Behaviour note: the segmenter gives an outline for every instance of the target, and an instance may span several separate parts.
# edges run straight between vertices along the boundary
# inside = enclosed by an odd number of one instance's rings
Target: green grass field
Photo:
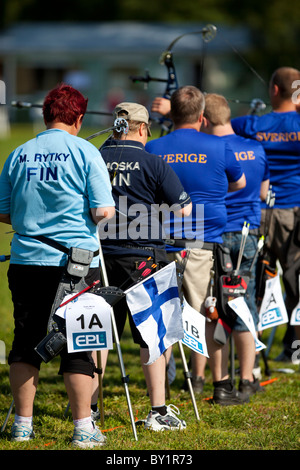
[[[206,370],[206,383],[202,395],[197,395],[196,400],[200,421],[196,418],[190,394],[181,390],[183,382],[183,368],[178,346],[173,347],[177,369],[176,378],[172,384],[167,403],[172,403],[178,407],[182,417],[187,423],[187,430],[180,432],[170,432],[156,433],[144,430],[140,425],[136,427],[138,440],[134,438],[116,349],[110,352],[103,388],[104,422],[102,428],[107,438],[106,451],[148,451],[154,454],[159,451],[183,453],[195,451],[230,450],[300,450],[300,376],[299,365],[287,364],[274,362],[274,358],[281,352],[281,344],[286,327],[280,326],[276,330],[269,355],[268,362],[271,373],[270,377],[264,374],[264,362],[260,360],[263,374],[262,381],[266,392],[254,396],[248,405],[229,407],[222,407],[210,404],[208,399],[212,396],[213,389],[210,369]],[[13,419],[13,411],[5,429],[0,436],[0,450],[69,450],[73,427],[72,419],[70,413],[66,413],[68,402],[62,379],[58,374],[58,358],[42,366],[39,385],[34,407],[34,423],[36,438],[30,442],[16,443],[10,441],[10,429]],[[122,352],[126,373],[130,378],[128,387],[134,420],[144,419],[149,411],[149,402],[139,360],[139,349],[132,343],[128,327],[121,341]],[[6,274],[8,262],[0,263],[0,344],[5,346],[6,358],[10,349],[13,337],[12,305],[8,288]],[[0,169],[10,151],[25,140],[33,136],[33,130],[27,126],[15,126],[9,138],[0,140]],[[9,368],[5,361],[0,366],[0,426],[3,424],[12,401],[9,383]],[[0,254],[8,254],[11,237],[11,226],[0,224]],[[267,344],[271,330],[265,330],[261,341]],[[281,372],[285,368],[291,369],[293,373]],[[187,361],[189,356],[189,350],[184,348]],[[89,135],[95,130],[89,130],[82,135]]]

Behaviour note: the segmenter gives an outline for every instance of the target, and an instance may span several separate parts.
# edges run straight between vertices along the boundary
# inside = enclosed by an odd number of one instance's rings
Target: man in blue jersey
[[[293,232],[300,215],[300,170],[300,116],[297,110],[297,90],[299,86],[300,74],[299,70],[289,67],[280,67],[272,75],[269,86],[269,95],[272,108],[272,112],[259,116],[245,116],[232,119],[232,126],[235,133],[242,136],[256,140],[262,144],[266,153],[270,170],[270,183],[275,194],[275,204],[272,210],[263,205],[262,216],[262,233],[268,232],[266,244],[267,255],[271,266],[276,267],[276,260],[279,260],[283,273],[283,278],[286,294],[286,305],[289,315],[297,303],[299,298],[298,277],[296,271],[292,277],[287,278],[286,273],[292,271],[295,259],[290,256],[290,244],[293,236]],[[278,359],[289,360],[294,350],[291,346],[293,339],[293,327],[288,327],[284,343],[285,349]],[[290,294],[296,291],[298,295]]]
[[[77,136],[87,107],[87,101],[80,92],[69,86],[62,84],[50,91],[44,100],[43,115],[47,129],[12,152],[6,161],[0,177],[0,221],[11,225],[15,232],[12,241],[8,279],[13,301],[15,326],[12,349],[9,354],[10,380],[16,411],[12,432],[12,439],[17,441],[30,440],[33,436],[33,406],[42,358],[34,349],[46,335],[49,317],[62,277],[65,272],[70,248],[89,250],[94,256],[85,280],[87,285],[100,280],[99,247],[97,223],[113,217],[115,211],[107,169],[98,151],[93,145]],[[105,438],[92,422],[90,404],[95,366],[89,352],[68,353],[66,345],[61,353],[60,373],[64,378],[74,422],[73,446],[90,447],[105,445]]]
[[[156,140],[149,141],[146,147],[149,151],[158,155],[170,165],[178,175],[191,197],[193,204],[191,219],[191,230],[183,231],[176,223],[169,233],[174,243],[167,247],[168,254],[180,262],[182,253],[188,250],[188,257],[185,267],[183,282],[183,293],[188,303],[197,311],[205,316],[205,300],[210,293],[211,272],[214,266],[214,250],[216,244],[222,244],[222,234],[227,223],[226,200],[226,192],[242,189],[245,185],[245,177],[239,163],[227,143],[214,136],[207,135],[200,132],[203,120],[203,114],[205,103],[204,96],[196,87],[186,86],[180,88],[173,93],[170,104],[171,116],[175,128],[173,132]],[[213,339],[214,334],[215,322],[206,322],[206,336],[209,358],[209,362],[214,382],[214,402],[233,404],[243,403],[246,397],[236,390],[227,375],[222,377],[220,346]],[[201,392],[204,378],[203,356],[192,351],[191,355],[192,363],[192,379],[193,387],[196,392]],[[160,101],[163,109],[167,102],[162,99],[156,99],[153,110],[160,111]]]
[[[116,215],[112,224],[109,222],[100,236],[109,285],[128,287],[133,284],[139,274],[138,266],[145,263],[148,258],[159,268],[167,264],[161,220],[161,212],[160,208],[164,203],[180,217],[190,214],[192,205],[190,198],[175,172],[160,158],[147,152],[144,148],[150,133],[148,112],[145,107],[137,103],[123,102],[116,106],[114,113],[116,120],[124,120],[127,125],[124,133],[122,128],[115,130],[113,138],[108,140],[100,149],[112,179],[112,191],[116,206]],[[166,361],[164,354],[148,366],[149,350],[129,314],[129,321],[134,342],[140,346],[140,357],[145,377],[151,405],[151,409],[145,421],[145,427],[157,431],[165,429],[174,430],[186,428],[186,423],[177,417],[172,405],[165,405],[165,383]],[[114,308],[118,332],[121,338],[127,316],[127,304],[124,298]]]
[[[246,187],[237,192],[227,194],[226,198],[227,218],[227,223],[224,229],[223,237],[224,245],[229,248],[234,267],[236,266],[241,244],[243,226],[245,221],[251,225],[244,248],[240,270],[246,272],[250,270],[257,247],[261,217],[261,201],[265,201],[269,187],[269,168],[264,150],[260,143],[235,135],[231,125],[231,112],[227,101],[223,96],[216,94],[206,94],[205,99],[204,124],[202,130],[207,133],[218,136],[228,143],[240,163],[246,178]],[[258,380],[253,375],[256,352],[252,334],[242,320],[238,316],[233,328],[233,335],[240,365],[240,379],[239,390],[245,393],[253,394],[260,389]],[[252,267],[251,276],[247,289],[245,299],[253,318],[256,329],[258,325],[258,313],[256,304],[255,285],[256,262]]]

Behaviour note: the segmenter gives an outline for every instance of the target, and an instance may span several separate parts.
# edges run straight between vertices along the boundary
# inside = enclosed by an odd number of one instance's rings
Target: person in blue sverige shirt
[[[236,159],[240,162],[246,178],[246,187],[237,192],[226,194],[227,222],[223,235],[224,245],[229,248],[234,267],[236,266],[241,243],[243,225],[245,221],[251,225],[245,244],[240,270],[245,272],[249,271],[256,253],[261,216],[261,202],[266,199],[269,187],[269,168],[264,150],[260,143],[236,135],[233,131],[231,124],[231,111],[227,101],[223,96],[216,94],[206,94],[205,99],[204,124],[202,128],[203,132],[218,136],[229,144],[234,152]],[[238,316],[233,328],[233,335],[240,365],[240,377],[239,390],[251,394],[261,389],[257,378],[252,376],[256,358],[255,343],[252,335],[242,320]],[[256,304],[255,285],[256,262],[254,262],[251,273],[251,277],[247,287],[245,299],[253,318],[256,329],[258,325],[258,313]]]
[[[161,219],[161,206],[167,207],[175,212],[180,218],[190,214],[192,205],[191,200],[180,180],[170,166],[157,156],[145,151],[145,145],[150,134],[149,123],[149,113],[145,107],[137,103],[125,102],[118,104],[114,111],[115,119],[127,122],[126,131],[116,129],[112,138],[105,142],[100,150],[112,179],[112,192],[116,206],[116,215],[103,229],[100,236],[109,284],[126,289],[135,282],[140,271],[136,268],[151,258],[151,264],[160,268],[168,264],[166,254]],[[168,351],[148,366],[149,349],[129,314],[129,321],[134,342],[140,346],[140,358],[150,399],[151,409],[145,421],[145,427],[155,431],[184,429],[186,425],[185,421],[178,418],[173,405],[165,405],[165,376]],[[127,317],[128,307],[125,297],[114,308],[115,317],[119,336],[122,335]],[[102,365],[107,360],[103,357]]]
[[[8,277],[14,308],[15,327],[13,344],[8,359],[10,366],[10,380],[16,411],[12,432],[12,439],[17,441],[28,440],[33,437],[33,405],[38,381],[41,358],[34,349],[45,336],[50,313],[67,261],[67,254],[35,238],[41,236],[66,248],[76,247],[92,251],[94,255],[85,281],[89,286],[93,281],[100,280],[99,247],[97,224],[113,216],[115,212],[108,172],[97,148],[77,136],[87,107],[87,101],[80,92],[65,84],[61,84],[49,92],[43,103],[43,116],[47,129],[13,151],[5,162],[0,178],[0,222],[11,224],[14,231]],[[89,352],[68,353],[66,347],[62,350],[60,372],[63,376],[68,395],[74,422],[73,444],[82,447],[103,446],[105,438],[92,422],[90,404],[95,367]]]
[[[169,134],[158,139],[149,141],[146,146],[147,150],[158,155],[172,167],[189,193],[193,204],[192,217],[192,228],[187,237],[176,224],[174,230],[170,229],[170,237],[173,243],[167,249],[169,256],[181,262],[186,249],[188,254],[183,277],[183,293],[188,303],[197,311],[205,315],[205,300],[210,294],[211,273],[214,265],[214,250],[216,244],[222,244],[222,235],[227,222],[226,201],[226,192],[242,189],[245,185],[245,178],[240,164],[236,159],[228,144],[215,136],[203,134],[200,130],[202,125],[205,102],[204,97],[200,90],[193,86],[184,86],[175,91],[171,97],[171,102],[162,98],[156,98],[151,110],[166,114],[167,108],[171,109],[171,117],[174,124],[174,130]],[[206,322],[206,336],[209,358],[209,362],[214,382],[214,401],[229,404],[243,403],[245,399],[244,395],[238,392],[229,381],[228,376],[222,377],[220,346],[213,340],[215,322]],[[192,363],[192,382],[195,393],[202,392],[204,377],[203,356],[192,351],[191,355]]]
[[[232,119],[232,127],[236,134],[255,140],[261,143],[265,150],[270,170],[270,184],[275,194],[275,204],[273,209],[269,209],[262,203],[262,212],[261,231],[268,234],[265,247],[267,256],[271,266],[275,269],[277,260],[279,260],[283,273],[283,279],[286,295],[285,301],[287,310],[290,315],[299,300],[298,275],[294,268],[295,257],[290,255],[290,245],[297,222],[300,216],[300,115],[297,111],[297,98],[299,93],[300,71],[290,67],[279,67],[271,76],[269,87],[269,94],[272,111],[260,116],[243,116]],[[292,327],[288,326],[286,335],[283,341],[284,349],[278,359],[289,360],[294,351],[291,345],[294,339]],[[286,275],[292,271],[292,275]]]

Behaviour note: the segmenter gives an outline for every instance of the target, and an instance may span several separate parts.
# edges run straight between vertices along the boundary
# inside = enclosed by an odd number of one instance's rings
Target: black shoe
[[[228,390],[228,387],[222,387],[218,386],[214,388],[212,403],[221,405],[225,406],[232,405],[238,405],[246,403],[250,402],[249,401],[249,396],[245,394],[240,392],[232,385],[231,390]]]
[[[240,392],[249,396],[253,395],[258,392],[265,392],[265,388],[261,386],[258,379],[254,378],[252,382],[248,380],[242,379],[240,380],[239,385],[239,390]]]

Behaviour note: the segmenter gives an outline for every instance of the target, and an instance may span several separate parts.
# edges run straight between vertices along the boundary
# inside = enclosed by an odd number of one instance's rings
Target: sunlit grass
[[[141,425],[136,427],[138,440],[134,438],[118,357],[115,349],[110,352],[103,387],[104,422],[103,429],[107,438],[106,450],[159,451],[241,450],[300,450],[300,382],[299,365],[276,363],[273,359],[280,353],[285,326],[277,328],[270,350],[269,365],[273,381],[265,386],[266,392],[254,396],[249,404],[243,406],[223,407],[210,405],[208,398],[212,396],[213,388],[210,370],[206,369],[206,382],[203,394],[195,396],[200,420],[197,421],[189,392],[182,392],[183,376],[183,369],[178,347],[173,347],[177,368],[176,378],[171,387],[171,395],[166,402],[176,404],[179,409],[182,417],[187,423],[187,430],[180,432],[156,433],[144,430]],[[34,424],[36,437],[33,441],[22,443],[14,443],[10,441],[10,429],[13,419],[14,409],[4,432],[0,436],[0,450],[69,450],[73,428],[71,413],[67,412],[68,400],[61,377],[57,373],[60,362],[56,359],[42,366],[39,385],[34,408]],[[129,377],[128,387],[133,414],[135,421],[145,419],[149,411],[149,400],[140,364],[138,347],[133,344],[127,325],[121,344],[126,373]],[[6,357],[11,347],[13,335],[12,305],[6,277],[8,262],[0,263],[0,340],[6,344]],[[34,135],[31,126],[18,126],[13,128],[10,138],[0,140],[0,167],[6,157],[15,147]],[[12,401],[9,383],[9,368],[6,363],[0,365],[0,425],[2,426]],[[11,227],[0,223],[0,254],[8,254],[11,237]],[[266,345],[271,332],[267,330],[263,334],[262,340]],[[294,373],[278,372],[279,368],[291,368]],[[92,134],[95,130],[85,129],[84,136]],[[262,381],[270,379],[263,374]],[[261,359],[260,364],[264,373],[264,365]],[[187,360],[190,352],[185,349]],[[33,295],[41,294],[33,291]]]

